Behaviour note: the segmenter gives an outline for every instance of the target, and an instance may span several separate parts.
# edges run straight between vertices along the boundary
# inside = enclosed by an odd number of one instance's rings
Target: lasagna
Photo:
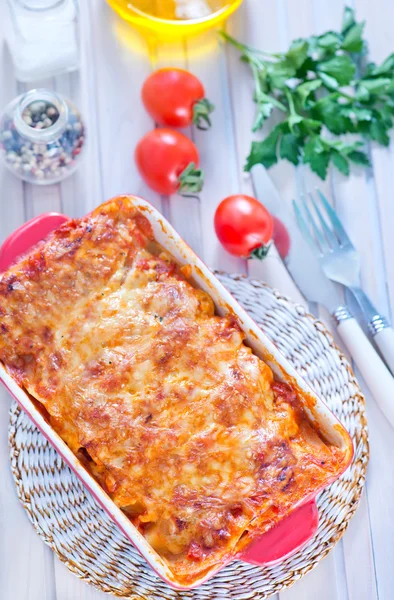
[[[67,222],[2,275],[0,282],[0,359],[13,379],[34,398],[53,428],[167,564],[180,584],[189,584],[245,547],[250,541],[288,514],[299,501],[328,483],[346,465],[344,452],[328,442],[306,417],[303,400],[296,387],[275,380],[271,368],[244,344],[245,337],[234,316],[216,316],[212,298],[193,284],[188,265],[181,267],[155,242],[149,220],[124,196],[103,204],[86,217]]]

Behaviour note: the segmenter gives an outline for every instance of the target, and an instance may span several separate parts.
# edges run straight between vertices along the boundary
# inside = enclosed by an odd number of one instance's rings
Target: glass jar
[[[69,175],[77,168],[85,138],[85,128],[79,112],[71,102],[59,94],[45,89],[36,89],[19,96],[9,103],[0,119],[0,146],[1,154],[6,166],[18,177],[31,183],[42,184],[52,184],[60,181]]]
[[[156,36],[166,38],[197,34],[221,24],[241,5],[243,0],[121,0],[106,0],[118,14],[144,32],[152,33]]]
[[[62,72],[72,71],[79,68],[79,46],[78,11],[76,0],[7,0],[8,6],[8,21],[5,31],[6,38],[14,64],[16,77],[19,81],[27,82],[50,77]]]

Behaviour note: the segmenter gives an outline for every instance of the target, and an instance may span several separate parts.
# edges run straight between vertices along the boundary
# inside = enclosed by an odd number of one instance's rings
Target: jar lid
[[[68,114],[68,108],[64,99],[53,91],[41,88],[31,90],[22,96],[16,106],[13,120],[16,129],[21,136],[34,142],[48,142],[58,137],[64,130],[67,124]],[[40,104],[43,108],[53,107],[56,117],[53,121],[39,128],[37,124],[31,122],[31,119],[27,119],[26,114],[40,108]]]

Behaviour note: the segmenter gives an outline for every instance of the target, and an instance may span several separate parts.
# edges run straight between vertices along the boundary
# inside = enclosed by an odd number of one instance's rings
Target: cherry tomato
[[[273,240],[281,258],[284,259],[286,258],[289,252],[291,244],[289,234],[285,226],[277,217],[273,216],[274,229],[273,232]]]
[[[186,127],[193,123],[200,129],[207,129],[211,125],[209,115],[215,107],[205,98],[204,87],[197,77],[188,71],[176,68],[164,68],[156,71],[147,78],[142,89],[142,99],[146,109],[156,123],[173,127]]]
[[[266,255],[273,232],[273,220],[271,215],[263,205],[256,199],[252,197],[244,195],[234,195],[226,198],[219,205],[216,211],[214,221],[215,230],[219,240],[225,249],[232,254],[246,258],[253,257],[262,259]]]
[[[135,152],[135,160],[140,174],[149,187],[161,194],[169,195],[177,192],[182,193],[188,192],[197,193],[202,190],[203,174],[199,167],[199,156],[197,148],[191,140],[181,133],[170,129],[162,128],[150,131],[138,143]]]

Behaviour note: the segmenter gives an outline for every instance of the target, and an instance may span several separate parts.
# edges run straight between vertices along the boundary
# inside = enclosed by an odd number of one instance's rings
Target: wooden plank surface
[[[38,188],[20,182],[0,166],[0,241],[27,218],[48,210],[60,210],[72,216],[84,214],[103,200],[118,193],[133,192],[146,197],[166,215],[190,244],[210,266],[228,271],[248,273],[255,278],[267,278],[267,271],[262,264],[234,259],[222,250],[215,237],[212,220],[216,206],[225,196],[238,191],[253,193],[251,180],[242,170],[251,139],[250,127],[253,117],[252,87],[248,71],[231,49],[222,45],[215,34],[208,34],[204,40],[185,40],[172,44],[148,46],[140,36],[113,13],[102,0],[81,1],[81,69],[79,73],[59,76],[45,83],[71,98],[82,111],[88,130],[88,141],[83,164],[75,175],[59,185]],[[394,596],[394,570],[392,566],[394,539],[394,439],[393,432],[372,399],[368,396],[371,454],[366,494],[342,541],[317,568],[290,589],[279,594],[275,600],[391,600]],[[212,130],[208,133],[192,130],[185,132],[197,142],[206,175],[206,184],[200,200],[162,197],[150,191],[140,180],[133,161],[134,147],[139,138],[155,125],[142,108],[140,90],[143,80],[156,66],[173,65],[189,68],[203,80],[208,96],[216,105]],[[394,298],[394,235],[394,203],[392,199],[394,171],[394,146],[388,150],[372,146],[370,150],[373,166],[367,174],[361,171],[347,180],[335,173],[323,185],[306,169],[297,169],[282,163],[270,171],[270,177],[287,203],[298,193],[319,184],[331,197],[351,236],[361,252],[363,285],[382,312],[391,317]],[[39,539],[17,501],[8,463],[7,428],[9,399],[4,390],[0,392],[0,600],[97,600],[106,597],[72,575]],[[245,0],[244,4],[228,25],[228,30],[242,40],[266,50],[284,50],[292,39],[339,26],[344,0]],[[393,50],[394,8],[392,1],[353,0],[359,17],[367,20],[366,30],[372,59],[380,60]],[[2,107],[23,88],[15,80],[7,51],[0,44],[0,103]],[[5,2],[0,4],[0,43],[3,37]],[[318,307],[318,315],[326,314]]]

